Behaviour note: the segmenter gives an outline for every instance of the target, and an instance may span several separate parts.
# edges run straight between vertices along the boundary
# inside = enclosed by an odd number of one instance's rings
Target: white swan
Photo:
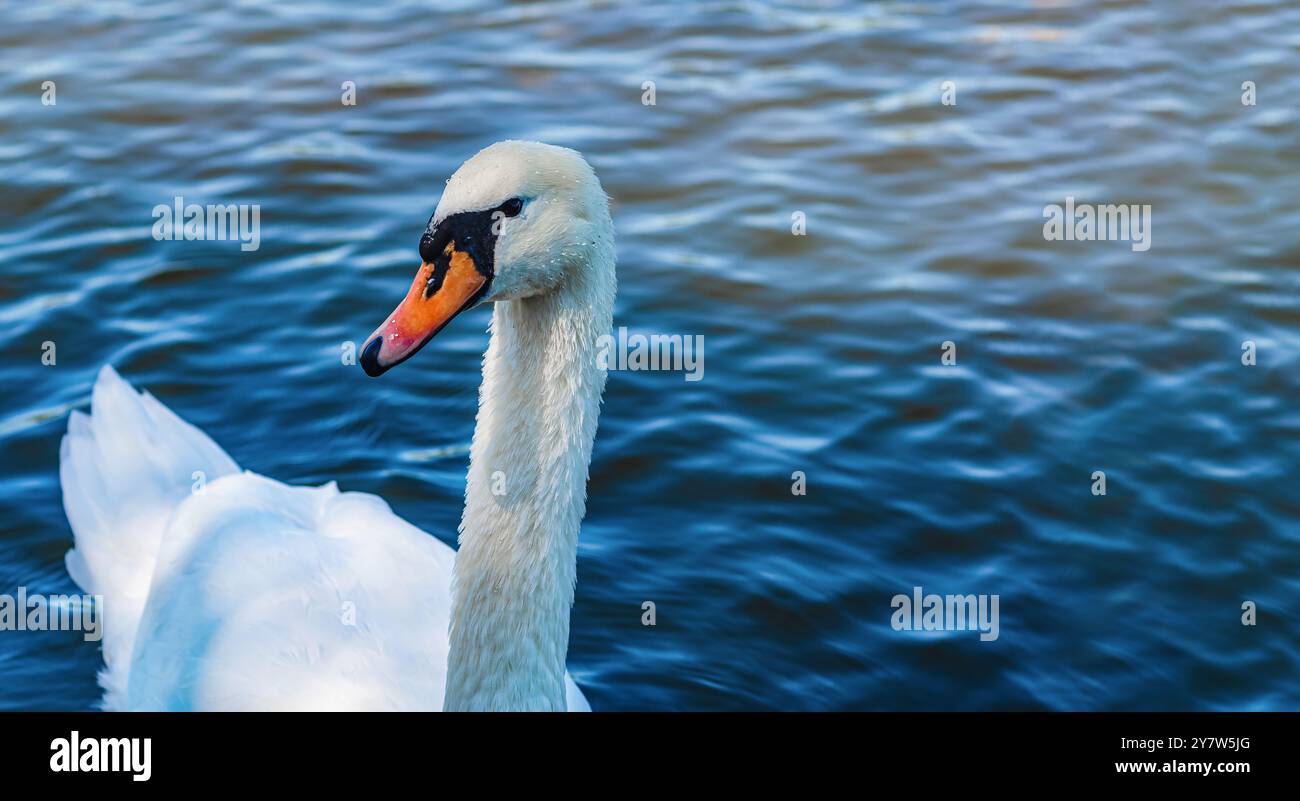
[[[61,448],[61,485],[76,547],[67,554],[68,571],[84,591],[104,597],[104,706],[109,709],[194,709],[589,710],[587,702],[565,670],[579,523],[585,512],[587,471],[606,374],[595,358],[596,338],[610,331],[615,285],[613,238],[606,197],[589,165],[574,151],[537,143],[501,142],[476,154],[451,177],[419,246],[423,263],[406,298],[361,349],[365,372],[376,376],[414,353],[457,313],[479,302],[495,302],[468,475],[459,553],[399,518],[375,495],[339,492],[335,486],[293,487],[240,469],[210,438],[104,366],[94,384],[91,417],[73,411]]]

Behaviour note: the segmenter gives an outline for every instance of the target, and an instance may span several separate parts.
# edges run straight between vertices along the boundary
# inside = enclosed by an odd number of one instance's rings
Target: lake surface
[[[185,2],[14,4],[0,33],[0,460],[0,593],[76,591],[62,564],[72,537],[61,506],[57,456],[69,409],[87,407],[91,380],[104,362],[208,432],[244,467],[283,480],[375,493],[434,536],[455,543],[489,310],[464,314],[409,364],[375,381],[339,357],[385,319],[418,267],[416,245],[448,175],[478,149],[501,138],[537,139],[582,150],[612,196],[621,281],[615,324],[634,332],[704,336],[704,380],[669,372],[611,372],[594,453],[568,664],[595,709],[1300,709],[1300,693],[1300,9],[1286,2],[714,3],[331,3],[216,8]],[[0,632],[0,708],[94,708],[100,653],[77,633]],[[152,208],[187,202],[260,204],[260,248],[227,241],[155,241]],[[923,592],[999,596],[999,639],[984,643],[976,631],[895,631],[891,598]],[[1046,241],[1044,207],[1076,203],[1151,205],[1150,250],[1122,241]],[[643,602],[656,603],[657,626],[641,625]],[[1257,604],[1257,626],[1242,625],[1244,602]],[[43,81],[55,82],[55,105],[42,104]],[[57,364],[43,365],[44,342],[56,343]],[[1106,495],[1093,495],[1095,470],[1106,473]]]

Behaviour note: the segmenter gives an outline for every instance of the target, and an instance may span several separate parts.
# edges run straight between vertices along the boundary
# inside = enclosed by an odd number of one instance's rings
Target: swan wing
[[[229,456],[199,429],[185,422],[150,395],[138,393],[109,366],[102,367],[92,390],[93,417],[73,410],[60,448],[60,480],[65,510],[76,544],[64,559],[70,575],[83,590],[102,599],[104,669],[99,673],[106,707],[117,708],[123,705],[136,626],[148,594],[155,558],[171,513],[192,491],[197,483],[237,473],[239,468]]]
[[[132,662],[128,696],[129,709],[232,709],[437,710],[441,705],[444,687],[453,550],[396,516],[378,496],[339,492],[332,484],[318,488],[294,487],[250,473],[222,478],[182,503],[169,525],[159,555]]]

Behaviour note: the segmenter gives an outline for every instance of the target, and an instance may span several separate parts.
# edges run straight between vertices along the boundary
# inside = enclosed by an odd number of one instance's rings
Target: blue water
[[[505,138],[539,139],[583,150],[613,199],[621,278],[616,326],[705,337],[704,380],[669,372],[612,372],[594,453],[568,664],[595,709],[1300,709],[1300,496],[1296,491],[1300,394],[1300,10],[1287,3],[693,3],[323,3],[227,6],[179,2],[12,4],[0,33],[0,465],[0,593],[76,591],[61,562],[72,538],[59,501],[58,448],[69,408],[85,408],[96,369],[108,362],[218,440],[242,466],[283,480],[377,493],[431,534],[455,542],[488,310],[466,313],[413,361],[375,381],[339,360],[342,343],[362,340],[403,295],[417,264],[416,243],[448,174],[483,145]],[[99,652],[76,632],[0,632],[0,709],[94,708]],[[1043,207],[1065,200],[1152,205],[1152,247],[1043,239]],[[890,599],[917,586],[928,592],[1000,596],[1000,636],[894,631]],[[180,195],[188,202],[261,204],[261,243],[154,241],[151,209]],[[657,626],[641,626],[643,601],[656,603]],[[1241,625],[1243,602],[1257,604],[1257,626]],[[941,103],[943,81],[955,81],[957,105]],[[343,81],[356,83],[356,106],[341,103]],[[941,364],[942,342],[956,344],[957,364]],[[45,80],[56,82],[56,105],[40,102]],[[1107,473],[1107,495],[1091,493],[1096,470]],[[57,364],[42,365],[43,342],[56,343]],[[1255,82],[1256,105],[1242,105],[1243,81]],[[1241,364],[1245,340],[1256,345],[1257,365]],[[656,105],[642,105],[644,81],[655,81]],[[794,212],[806,215],[806,236],[791,235]],[[806,475],[807,495],[792,494],[793,472]]]

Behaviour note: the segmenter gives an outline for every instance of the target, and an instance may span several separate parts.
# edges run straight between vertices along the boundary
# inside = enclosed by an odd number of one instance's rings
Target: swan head
[[[367,375],[377,376],[412,356],[459,313],[481,303],[518,300],[553,292],[577,271],[590,269],[595,249],[611,246],[612,233],[607,198],[593,170],[575,150],[534,142],[506,141],[491,145],[470,158],[452,175],[419,243],[421,265],[406,296],[390,316],[364,343],[360,361]]]

